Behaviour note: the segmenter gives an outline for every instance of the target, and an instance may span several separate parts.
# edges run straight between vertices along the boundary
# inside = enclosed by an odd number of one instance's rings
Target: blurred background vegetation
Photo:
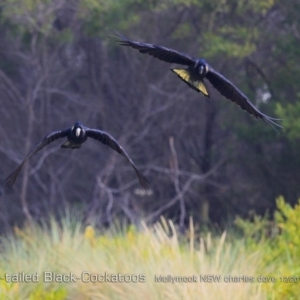
[[[8,280],[0,280],[0,299],[60,300],[69,299],[75,300],[110,299],[131,299],[206,299],[234,300],[261,299],[279,300],[286,299],[298,299],[299,293],[300,272],[298,264],[299,260],[299,249],[300,203],[296,204],[294,209],[280,197],[276,201],[277,206],[273,223],[262,217],[255,217],[252,222],[238,218],[235,225],[241,232],[229,230],[217,235],[207,232],[198,233],[192,218],[189,219],[189,225],[185,235],[181,235],[172,221],[163,218],[149,227],[143,221],[138,229],[135,225],[125,226],[116,222],[108,229],[96,229],[94,224],[85,227],[78,219],[78,211],[71,210],[58,222],[55,217],[50,217],[50,222],[38,224],[34,222],[22,228],[14,226],[14,232],[6,237],[1,234],[0,274],[29,274],[37,276],[37,282],[11,282],[10,276]],[[138,282],[111,282],[100,277],[106,274],[116,276],[116,274],[142,276],[145,280]],[[45,271],[60,275],[73,273],[76,277],[75,283],[64,280],[43,280]],[[196,281],[171,283],[170,276],[194,276]],[[166,283],[156,281],[155,277],[166,276],[170,282]],[[207,275],[220,278],[205,282]],[[91,277],[84,275],[90,273]],[[248,277],[248,281],[242,278]]]
[[[283,195],[287,203],[295,204],[300,195],[300,160],[299,151],[300,129],[300,46],[300,4],[298,0],[252,0],[248,1],[186,0],[143,1],[139,0],[2,0],[0,4],[0,137],[1,180],[5,179],[16,167],[35,144],[47,133],[68,127],[78,120],[88,127],[102,129],[113,135],[123,146],[150,182],[151,190],[147,194],[140,189],[134,173],[123,158],[96,142],[90,140],[78,151],[59,150],[60,144],[52,144],[33,158],[30,165],[24,169],[13,190],[6,193],[1,188],[0,221],[2,231],[23,222],[25,218],[41,220],[50,213],[55,215],[62,207],[71,206],[79,210],[84,222],[96,218],[97,226],[110,226],[116,219],[138,224],[142,218],[148,223],[154,223],[162,215],[179,225],[182,230],[189,227],[189,217],[192,216],[195,224],[213,224],[222,228],[231,224],[237,214],[243,218],[256,214],[261,215],[274,210],[276,197]],[[107,37],[115,29],[132,39],[166,46],[204,59],[238,86],[261,111],[270,116],[281,118],[284,129],[278,132],[262,122],[256,120],[216,92],[211,87],[211,100],[206,98],[190,89],[169,71],[170,65],[118,45]]]

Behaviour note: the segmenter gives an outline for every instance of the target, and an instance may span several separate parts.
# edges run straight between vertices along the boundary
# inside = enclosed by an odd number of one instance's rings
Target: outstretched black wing
[[[6,188],[10,188],[14,183],[17,177],[26,163],[28,162],[33,155],[50,143],[57,139],[62,138],[67,136],[71,129],[70,128],[65,130],[53,132],[44,137],[42,141],[31,151],[23,161],[17,168],[16,170],[7,177],[5,181],[6,181],[5,186]]]
[[[147,179],[140,173],[131,159],[125,151],[112,136],[107,133],[100,130],[92,129],[85,128],[87,136],[94,139],[99,141],[108,146],[126,158],[129,163],[131,164],[135,171],[138,177],[139,181],[141,185],[144,189],[149,189]]]
[[[280,127],[283,127],[274,121],[281,120],[274,118],[270,117],[262,113],[254,106],[243,92],[239,90],[236,86],[223,76],[219,73],[210,67],[206,77],[214,87],[217,90],[224,96],[228,99],[240,106],[241,108],[249,113],[258,119],[262,119],[266,123]]]
[[[192,65],[196,63],[195,59],[185,54],[172,49],[167,48],[162,46],[134,41],[128,39],[117,32],[117,36],[109,36],[113,39],[117,41],[120,45],[124,46],[128,46],[138,50],[139,52],[148,54],[154,57],[166,62],[179,64],[186,65]]]

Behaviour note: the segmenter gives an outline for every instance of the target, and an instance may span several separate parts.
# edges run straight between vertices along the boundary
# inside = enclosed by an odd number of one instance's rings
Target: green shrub
[[[281,195],[276,201],[277,209],[274,214],[274,221],[269,221],[267,217],[262,217],[254,216],[252,221],[243,220],[239,217],[236,221],[237,226],[243,230],[248,244],[253,249],[261,248],[261,243],[264,242],[264,248],[262,264],[261,268],[267,272],[264,276],[272,276],[276,278],[276,282],[262,285],[268,291],[269,299],[299,299],[300,269],[299,265],[300,251],[300,237],[299,233],[300,223],[300,199],[293,209],[290,204],[286,203]]]

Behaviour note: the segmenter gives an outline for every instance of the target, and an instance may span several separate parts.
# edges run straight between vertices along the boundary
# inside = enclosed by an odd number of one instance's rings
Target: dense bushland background
[[[123,219],[136,224],[142,218],[152,224],[162,215],[180,225],[181,229],[188,227],[190,215],[196,224],[211,223],[223,227],[233,221],[236,214],[246,218],[251,213],[263,214],[274,210],[276,197],[283,195],[288,203],[294,204],[300,195],[299,179],[300,96],[299,91],[300,71],[299,56],[300,29],[299,20],[300,6],[297,0],[205,1],[181,0],[146,1],[130,0],[119,1],[71,0],[6,0],[0,2],[0,92],[1,180],[5,179],[23,159],[33,146],[47,133],[71,126],[77,119],[87,126],[105,130],[114,136],[124,147],[150,182],[151,190],[147,195],[141,190],[131,168],[122,157],[95,141],[90,140],[78,151],[61,150],[59,142],[54,143],[36,155],[18,178],[13,191],[6,193],[1,189],[0,220],[2,230],[23,223],[24,217],[40,220],[49,212],[56,214],[57,208],[66,204],[79,208],[85,221],[96,216],[98,226],[109,225],[116,219]],[[127,48],[121,47],[107,37],[115,29],[132,39],[164,45],[197,57],[204,57],[217,70],[221,72],[241,89],[261,111],[271,116],[282,118],[283,130],[276,131],[261,121],[256,120],[216,92],[211,86],[211,99],[207,99],[189,88],[169,71],[170,65]]]
[[[1,0],[0,5],[0,154],[2,183],[46,133],[69,127],[78,120],[88,127],[103,129],[111,134],[120,142],[149,181],[151,189],[146,194],[139,186],[133,170],[122,157],[95,141],[89,140],[79,151],[61,150],[59,142],[54,143],[36,155],[23,171],[12,190],[6,192],[0,186],[0,299],[129,299],[142,299],[149,295],[150,299],[298,299],[300,242],[298,231],[299,226],[300,168],[299,144],[300,134],[300,20],[300,4],[298,0],[252,0],[248,1],[190,0],[139,1],[135,0]],[[172,66],[128,48],[121,47],[107,37],[115,29],[132,39],[167,46],[197,57],[203,57],[216,69],[237,85],[263,113],[282,119],[283,130],[277,131],[252,117],[210,88],[211,99],[207,99],[189,88],[169,71]],[[138,284],[53,283],[10,283],[2,279],[4,274],[46,272],[81,274],[84,270],[95,274],[114,273],[146,274],[147,282]],[[201,274],[244,276],[276,278],[276,283],[235,283],[159,284],[154,282],[155,274],[178,276]]]

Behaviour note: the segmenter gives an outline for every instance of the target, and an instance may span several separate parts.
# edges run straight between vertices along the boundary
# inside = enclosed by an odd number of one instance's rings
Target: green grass
[[[14,274],[20,272],[27,274],[39,274],[38,283],[7,283],[3,279],[0,284],[2,299],[200,299],[264,299],[261,284],[251,283],[225,283],[222,278],[221,283],[200,283],[199,275],[229,275],[236,276],[241,275],[254,276],[258,274],[258,270],[262,257],[261,251],[247,252],[243,241],[227,242],[225,231],[220,237],[212,238],[210,234],[196,239],[193,235],[193,226],[189,236],[188,241],[179,243],[176,231],[172,222],[163,221],[150,228],[144,225],[142,229],[138,231],[133,227],[120,233],[107,231],[99,236],[90,225],[84,230],[79,223],[75,226],[66,219],[61,227],[53,220],[49,229],[39,226],[28,227],[22,230],[15,228],[15,235],[2,239],[3,249],[1,254],[0,273]],[[79,279],[84,271],[94,274],[129,274],[139,276],[140,282],[134,283],[84,282],[80,279],[70,283],[44,282],[42,274],[46,271],[67,274],[72,271]],[[163,283],[155,282],[155,275],[190,276],[195,276],[197,283]],[[83,280],[90,280],[87,276]]]
[[[228,299],[297,299],[300,283],[284,283],[279,280],[280,276],[299,276],[299,246],[287,240],[293,238],[296,226],[289,225],[289,219],[299,223],[293,213],[300,215],[300,207],[290,208],[283,202],[278,200],[277,225],[279,229],[275,236],[269,237],[267,228],[270,224],[264,219],[257,218],[253,221],[238,220],[239,227],[243,229],[244,236],[239,238],[235,235],[224,232],[218,236],[213,236],[209,233],[195,236],[192,221],[190,223],[190,229],[185,237],[179,236],[172,222],[164,220],[150,227],[143,224],[140,229],[130,226],[125,229],[120,226],[100,233],[91,226],[84,227],[67,217],[59,223],[52,219],[49,226],[34,225],[23,228],[15,228],[14,234],[1,238],[0,276],[16,274],[38,274],[38,282],[20,282],[12,283],[0,279],[0,299],[51,299],[55,300],[70,299],[74,300],[91,299]],[[43,277],[44,272],[55,272],[59,281],[62,275],[71,273],[77,277],[76,282],[46,282]],[[155,276],[189,276],[198,282],[155,282]],[[101,282],[105,277],[97,277],[105,274],[117,276],[126,274],[126,280],[133,279],[140,282]],[[200,282],[200,275],[221,275],[220,282]],[[230,276],[237,281],[239,276],[253,277],[253,283],[245,282],[225,282],[225,276]],[[275,277],[277,283],[261,283],[257,281],[259,275]],[[83,272],[87,272],[93,276],[83,276]],[[294,231],[287,233],[288,228]],[[113,276],[107,277],[112,280]]]

